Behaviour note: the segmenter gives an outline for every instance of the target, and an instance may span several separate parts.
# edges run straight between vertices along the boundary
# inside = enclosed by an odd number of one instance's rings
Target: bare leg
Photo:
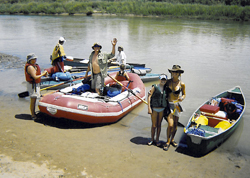
[[[30,98],[30,105],[31,117],[35,117],[35,110],[36,98]]]
[[[177,129],[177,128],[179,117],[175,116],[173,116],[174,121],[173,130],[171,136],[172,134],[171,142],[175,141],[174,140],[174,137],[176,133]]]
[[[167,136],[167,141],[163,149],[163,150],[167,151],[170,145],[170,143],[171,139],[169,138],[172,138],[173,129],[174,125],[173,115],[171,114],[170,113],[167,119],[168,121]]]
[[[161,129],[161,125],[163,117],[163,111],[159,113],[158,112],[157,125],[157,129],[156,142],[159,142],[159,140]]]
[[[151,115],[152,124],[151,131],[151,141],[154,141],[154,137],[157,124],[157,119],[158,113],[155,111],[153,111]]]
[[[100,90],[96,88],[95,90],[97,94],[98,93],[99,96],[100,94]]]

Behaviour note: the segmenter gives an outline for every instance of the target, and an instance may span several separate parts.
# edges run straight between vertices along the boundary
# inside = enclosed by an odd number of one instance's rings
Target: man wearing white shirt
[[[118,46],[118,53],[115,58],[112,58],[112,60],[115,60],[116,58],[116,62],[111,62],[114,64],[118,64],[119,65],[123,64],[126,65],[126,55],[124,51],[123,52],[123,47],[122,46]]]

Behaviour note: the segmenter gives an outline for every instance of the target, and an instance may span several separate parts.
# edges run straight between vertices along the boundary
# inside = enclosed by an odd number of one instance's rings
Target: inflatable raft
[[[141,104],[146,97],[145,87],[142,81],[138,75],[133,73],[128,73],[130,78],[131,82],[125,80],[123,81],[118,81],[124,86],[120,89],[121,93],[114,96],[106,95],[100,96],[96,93],[87,90],[88,87],[82,87],[84,85],[81,83],[68,87],[54,93],[48,94],[42,97],[40,101],[38,106],[41,112],[57,118],[64,118],[68,119],[82,122],[95,124],[104,123],[112,123],[117,121],[134,109],[136,107]],[[111,78],[114,78],[116,73],[117,72],[109,74],[112,77],[106,77],[105,82],[106,88],[112,89],[114,85],[117,86],[116,82]],[[76,93],[77,89],[82,88],[88,91],[80,91]]]

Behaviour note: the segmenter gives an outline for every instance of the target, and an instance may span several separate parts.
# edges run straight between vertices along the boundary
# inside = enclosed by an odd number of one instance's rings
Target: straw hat
[[[94,47],[100,47],[101,50],[102,48],[101,44],[100,44],[97,42],[93,44],[92,49],[94,49]]]
[[[173,72],[184,73],[184,70],[182,70],[180,65],[173,65],[172,69],[168,69],[170,73]]]

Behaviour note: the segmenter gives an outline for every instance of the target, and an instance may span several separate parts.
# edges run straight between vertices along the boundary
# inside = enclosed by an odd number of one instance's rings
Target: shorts
[[[27,83],[27,89],[29,93],[30,98],[40,98],[40,84],[39,83],[37,84],[30,84],[28,81]]]
[[[93,81],[91,83],[91,88],[94,89],[100,89],[104,84],[104,79],[102,77],[101,73],[97,73],[99,74],[93,74]]]
[[[171,113],[173,116],[180,117],[180,113],[176,107],[176,104],[172,103],[174,102],[169,102],[169,105]]]
[[[164,111],[165,108],[153,108],[153,110],[159,113],[163,111]]]

